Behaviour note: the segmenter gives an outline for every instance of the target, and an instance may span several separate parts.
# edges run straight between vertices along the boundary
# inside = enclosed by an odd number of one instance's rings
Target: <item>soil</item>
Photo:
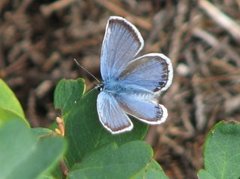
[[[96,82],[85,72],[79,68],[73,60],[75,58],[94,75],[100,78],[99,65],[100,50],[107,20],[112,15],[123,16],[137,26],[145,41],[145,47],[141,53],[159,52],[165,54],[172,60],[174,68],[174,80],[170,88],[161,98],[160,102],[167,107],[169,114],[168,120],[162,125],[151,127],[146,139],[153,147],[156,159],[170,178],[197,178],[196,172],[203,167],[203,147],[204,141],[210,129],[220,120],[240,120],[240,13],[240,0],[214,0],[210,2],[206,0],[193,1],[189,0],[154,0],[148,1],[106,0],[60,0],[56,1],[48,0],[0,0],[0,75],[16,94],[22,105],[32,127],[41,126],[46,127],[55,120],[57,113],[53,106],[53,90],[60,79],[74,79],[81,77],[85,79],[89,90]]]

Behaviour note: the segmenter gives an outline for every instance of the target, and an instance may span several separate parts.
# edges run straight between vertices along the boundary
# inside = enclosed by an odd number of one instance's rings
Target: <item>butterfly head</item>
[[[99,83],[95,88],[99,91],[101,92],[104,88],[104,84],[103,83]]]

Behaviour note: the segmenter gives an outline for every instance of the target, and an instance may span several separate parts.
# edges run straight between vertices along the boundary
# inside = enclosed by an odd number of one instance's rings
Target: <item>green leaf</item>
[[[152,159],[150,163],[143,168],[137,175],[132,178],[135,179],[140,179],[144,178],[149,179],[168,179],[168,178],[165,174],[160,166],[156,161]]]
[[[64,115],[77,103],[78,103],[82,95],[85,91],[85,87],[84,80],[80,78],[76,80],[68,80],[64,79],[59,82],[55,90],[54,95],[54,105],[56,109],[61,109],[63,115]]]
[[[55,134],[52,130],[45,128],[33,128],[32,131],[33,134],[38,138],[48,137],[52,135],[56,135]],[[64,176],[61,170],[61,166],[59,166],[61,165],[57,166],[53,169],[51,173],[50,173],[51,175],[40,176],[42,177],[40,178],[47,179],[57,179],[64,178]]]
[[[26,179],[30,179],[40,177],[47,176],[46,173],[51,171],[56,164],[59,160],[63,154],[66,147],[65,143],[63,138],[51,135],[40,137],[41,136],[36,137],[36,134],[33,134],[32,130],[18,120],[12,120],[3,124],[0,128],[0,166],[1,170],[0,174],[0,178],[9,179],[22,178]]]
[[[4,123],[9,121],[10,120],[17,120],[15,119],[19,120],[17,119],[22,120],[18,118],[20,117],[15,113],[5,109],[1,108],[0,109],[0,128],[2,124],[3,125]]]
[[[61,101],[65,101],[62,99],[69,99],[68,95],[69,96],[74,96],[71,103],[71,108],[68,109],[68,114],[63,117],[65,121],[66,135],[68,142],[69,146],[68,151],[66,156],[67,162],[70,167],[75,163],[81,161],[82,158],[89,153],[98,149],[107,144],[115,142],[118,144],[123,144],[135,140],[143,139],[146,134],[147,130],[147,125],[134,119],[132,120],[134,124],[134,128],[131,132],[123,133],[125,134],[114,135],[110,134],[101,124],[98,118],[96,107],[96,103],[98,92],[97,90],[93,90],[85,95],[82,94],[85,88],[82,80],[64,80],[60,82],[60,85],[65,87],[68,91],[61,90],[61,95],[59,94],[60,90],[57,89],[55,92],[56,100]],[[58,105],[54,107],[60,107],[63,113],[67,107],[67,106],[62,105]],[[55,105],[60,103],[59,102],[55,102]],[[73,90],[77,88],[79,90]],[[73,93],[69,93],[70,90]],[[75,100],[79,98],[81,100]],[[72,90],[69,88],[73,88]]]
[[[10,111],[10,112],[15,114],[15,115],[19,117],[16,119],[19,119],[23,121],[29,126],[29,124],[25,118],[25,116],[21,106],[19,102],[14,94],[4,81],[1,78],[0,81],[0,109],[2,109],[0,112],[0,124],[8,120],[8,118],[6,118],[6,111]],[[2,111],[4,110],[5,112]],[[9,119],[11,119],[10,117]]]
[[[102,148],[86,157],[84,157],[80,164],[75,165],[72,171],[70,171],[68,178],[70,179],[85,178],[92,179],[99,178],[97,179],[112,178],[116,179],[129,178],[142,178],[145,176],[162,176],[158,173],[162,171],[156,165],[156,163],[152,162],[152,150],[150,146],[145,143],[141,141],[135,141],[119,146],[116,144],[112,144]],[[146,172],[142,171],[145,169],[147,170]],[[140,177],[133,177],[137,175]]]
[[[235,178],[240,178],[240,139],[240,122],[219,122],[211,131],[208,135],[207,139],[205,143],[204,159],[204,163],[205,171],[201,171],[198,176],[202,179],[209,178],[208,176],[211,175],[213,179],[215,177],[216,179]]]
[[[32,133],[38,138],[47,137],[53,135],[55,135],[53,131],[47,128],[42,128],[38,127],[40,128],[32,128]]]
[[[42,176],[37,179],[58,179],[56,177],[49,175],[42,175]]]
[[[205,170],[201,169],[198,173],[199,178],[204,179],[218,179],[214,177],[209,173]]]

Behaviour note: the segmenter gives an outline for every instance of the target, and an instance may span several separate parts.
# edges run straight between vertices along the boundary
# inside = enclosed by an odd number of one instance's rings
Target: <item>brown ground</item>
[[[240,4],[240,0],[213,0],[211,5],[205,0],[194,1],[188,0],[156,0],[148,1],[124,0],[120,1],[116,0],[61,0],[57,1],[45,0],[0,0],[0,76],[9,84],[21,102],[32,126],[45,126],[55,119],[56,114],[52,104],[53,98],[53,91],[58,81],[63,78],[71,78],[84,77],[90,89],[93,85],[93,80],[88,76],[73,62],[73,58],[77,58],[83,66],[95,75],[99,77],[99,55],[105,27],[108,18],[112,15],[124,16],[137,26],[145,39],[145,47],[142,53],[157,52],[162,52],[171,58],[174,65],[175,74],[173,84],[161,101],[169,109],[169,116],[167,122],[159,127],[152,127],[146,140],[154,146],[156,160],[161,164],[164,170],[170,178],[196,178],[196,172],[204,166],[202,156],[204,139],[212,126],[220,120],[240,120]]]

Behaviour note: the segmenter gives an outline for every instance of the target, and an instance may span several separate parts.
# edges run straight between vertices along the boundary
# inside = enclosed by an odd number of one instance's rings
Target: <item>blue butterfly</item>
[[[162,54],[158,53],[150,53],[136,58],[137,55],[143,47],[144,43],[142,36],[135,26],[125,19],[117,16],[111,16],[108,21],[102,46],[100,61],[100,69],[103,82],[98,87],[100,92],[97,98],[97,110],[100,121],[105,128],[113,134],[117,134],[132,130],[133,125],[128,115],[130,115],[143,122],[153,125],[163,123],[166,119],[168,115],[167,109],[162,105],[158,103],[158,99],[161,92],[166,90],[172,84],[173,73],[172,64],[169,58]]]

